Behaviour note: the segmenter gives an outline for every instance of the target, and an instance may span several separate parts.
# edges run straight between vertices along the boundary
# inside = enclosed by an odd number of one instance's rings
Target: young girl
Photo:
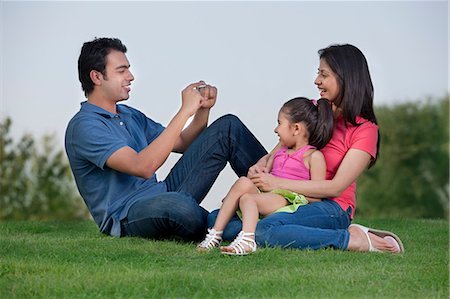
[[[286,102],[279,111],[278,118],[278,125],[275,129],[275,133],[279,136],[281,147],[275,154],[271,155],[264,167],[260,167],[257,171],[269,173],[275,176],[295,180],[324,180],[326,175],[325,159],[319,149],[323,148],[331,139],[333,130],[333,117],[331,106],[327,100],[321,99],[315,102],[303,97],[299,97]],[[242,214],[242,230],[231,244],[220,248],[222,253],[230,255],[245,255],[256,251],[255,231],[259,216],[266,216],[276,211],[295,212],[300,205],[309,203],[304,196],[291,191],[278,189],[265,193],[261,193],[248,177],[240,177],[231,188],[224,200],[213,228],[209,229],[205,238],[198,246],[198,250],[208,250],[219,246],[222,239],[223,230],[238,209]],[[319,199],[307,198],[311,201],[319,201]]]

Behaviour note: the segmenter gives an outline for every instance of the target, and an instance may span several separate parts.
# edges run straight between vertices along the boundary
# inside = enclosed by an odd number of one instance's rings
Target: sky
[[[135,78],[132,84],[130,98],[126,103],[140,110],[153,119],[166,126],[181,105],[181,90],[190,83],[202,80],[218,88],[218,100],[211,113],[211,122],[227,112],[239,116],[269,151],[278,141],[272,129],[276,126],[278,110],[285,101],[297,96],[318,98],[318,90],[313,83],[319,63],[317,51],[332,44],[350,43],[358,47],[367,58],[375,90],[375,105],[381,105],[423,100],[429,97],[441,97],[447,94],[449,87],[448,54],[449,50],[448,1],[317,1],[313,2],[297,1],[277,2],[237,1],[164,2],[142,1],[133,2],[81,1],[76,2],[6,1],[0,0],[0,122],[6,117],[13,119],[11,134],[17,142],[24,133],[32,134],[38,139],[45,135],[55,135],[55,146],[63,150],[65,129],[70,118],[79,110],[80,102],[85,100],[78,78],[77,62],[82,44],[96,37],[117,37],[128,47],[127,55]],[[228,166],[221,175],[202,205],[209,210],[220,206],[220,201],[236,178]],[[162,180],[179,157],[175,153],[157,173]]]

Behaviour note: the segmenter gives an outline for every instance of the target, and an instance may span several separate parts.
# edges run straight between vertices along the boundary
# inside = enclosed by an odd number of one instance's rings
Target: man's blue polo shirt
[[[120,221],[125,218],[131,205],[142,198],[147,198],[167,191],[166,183],[158,182],[155,173],[149,180],[116,171],[106,166],[107,159],[120,148],[128,146],[139,152],[159,136],[164,129],[162,125],[153,121],[137,110],[125,105],[117,105],[118,114],[114,114],[87,102],[82,102],[80,111],[71,119],[66,130],[65,145],[71,168],[75,178],[78,189],[95,221],[102,232],[115,236],[121,236]]]

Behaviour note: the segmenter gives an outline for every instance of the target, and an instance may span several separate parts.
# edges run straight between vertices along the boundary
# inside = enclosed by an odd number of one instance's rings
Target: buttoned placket
[[[115,114],[117,115],[113,115],[115,116],[113,117],[120,126],[121,127],[128,133],[129,133],[127,129],[126,124],[122,119],[119,114]]]

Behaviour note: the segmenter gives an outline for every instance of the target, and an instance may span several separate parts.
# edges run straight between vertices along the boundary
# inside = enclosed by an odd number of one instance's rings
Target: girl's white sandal
[[[252,253],[256,251],[257,245],[254,239],[254,235],[256,234],[252,233],[246,233],[243,231],[241,231],[236,238],[230,245],[226,246],[227,247],[231,248],[234,250],[232,252],[221,250],[222,254],[231,255],[246,255]]]
[[[208,233],[203,241],[197,245],[197,250],[200,251],[206,251],[210,250],[219,246],[222,240],[222,235],[223,231],[218,231],[213,228],[209,229],[208,228]]]

